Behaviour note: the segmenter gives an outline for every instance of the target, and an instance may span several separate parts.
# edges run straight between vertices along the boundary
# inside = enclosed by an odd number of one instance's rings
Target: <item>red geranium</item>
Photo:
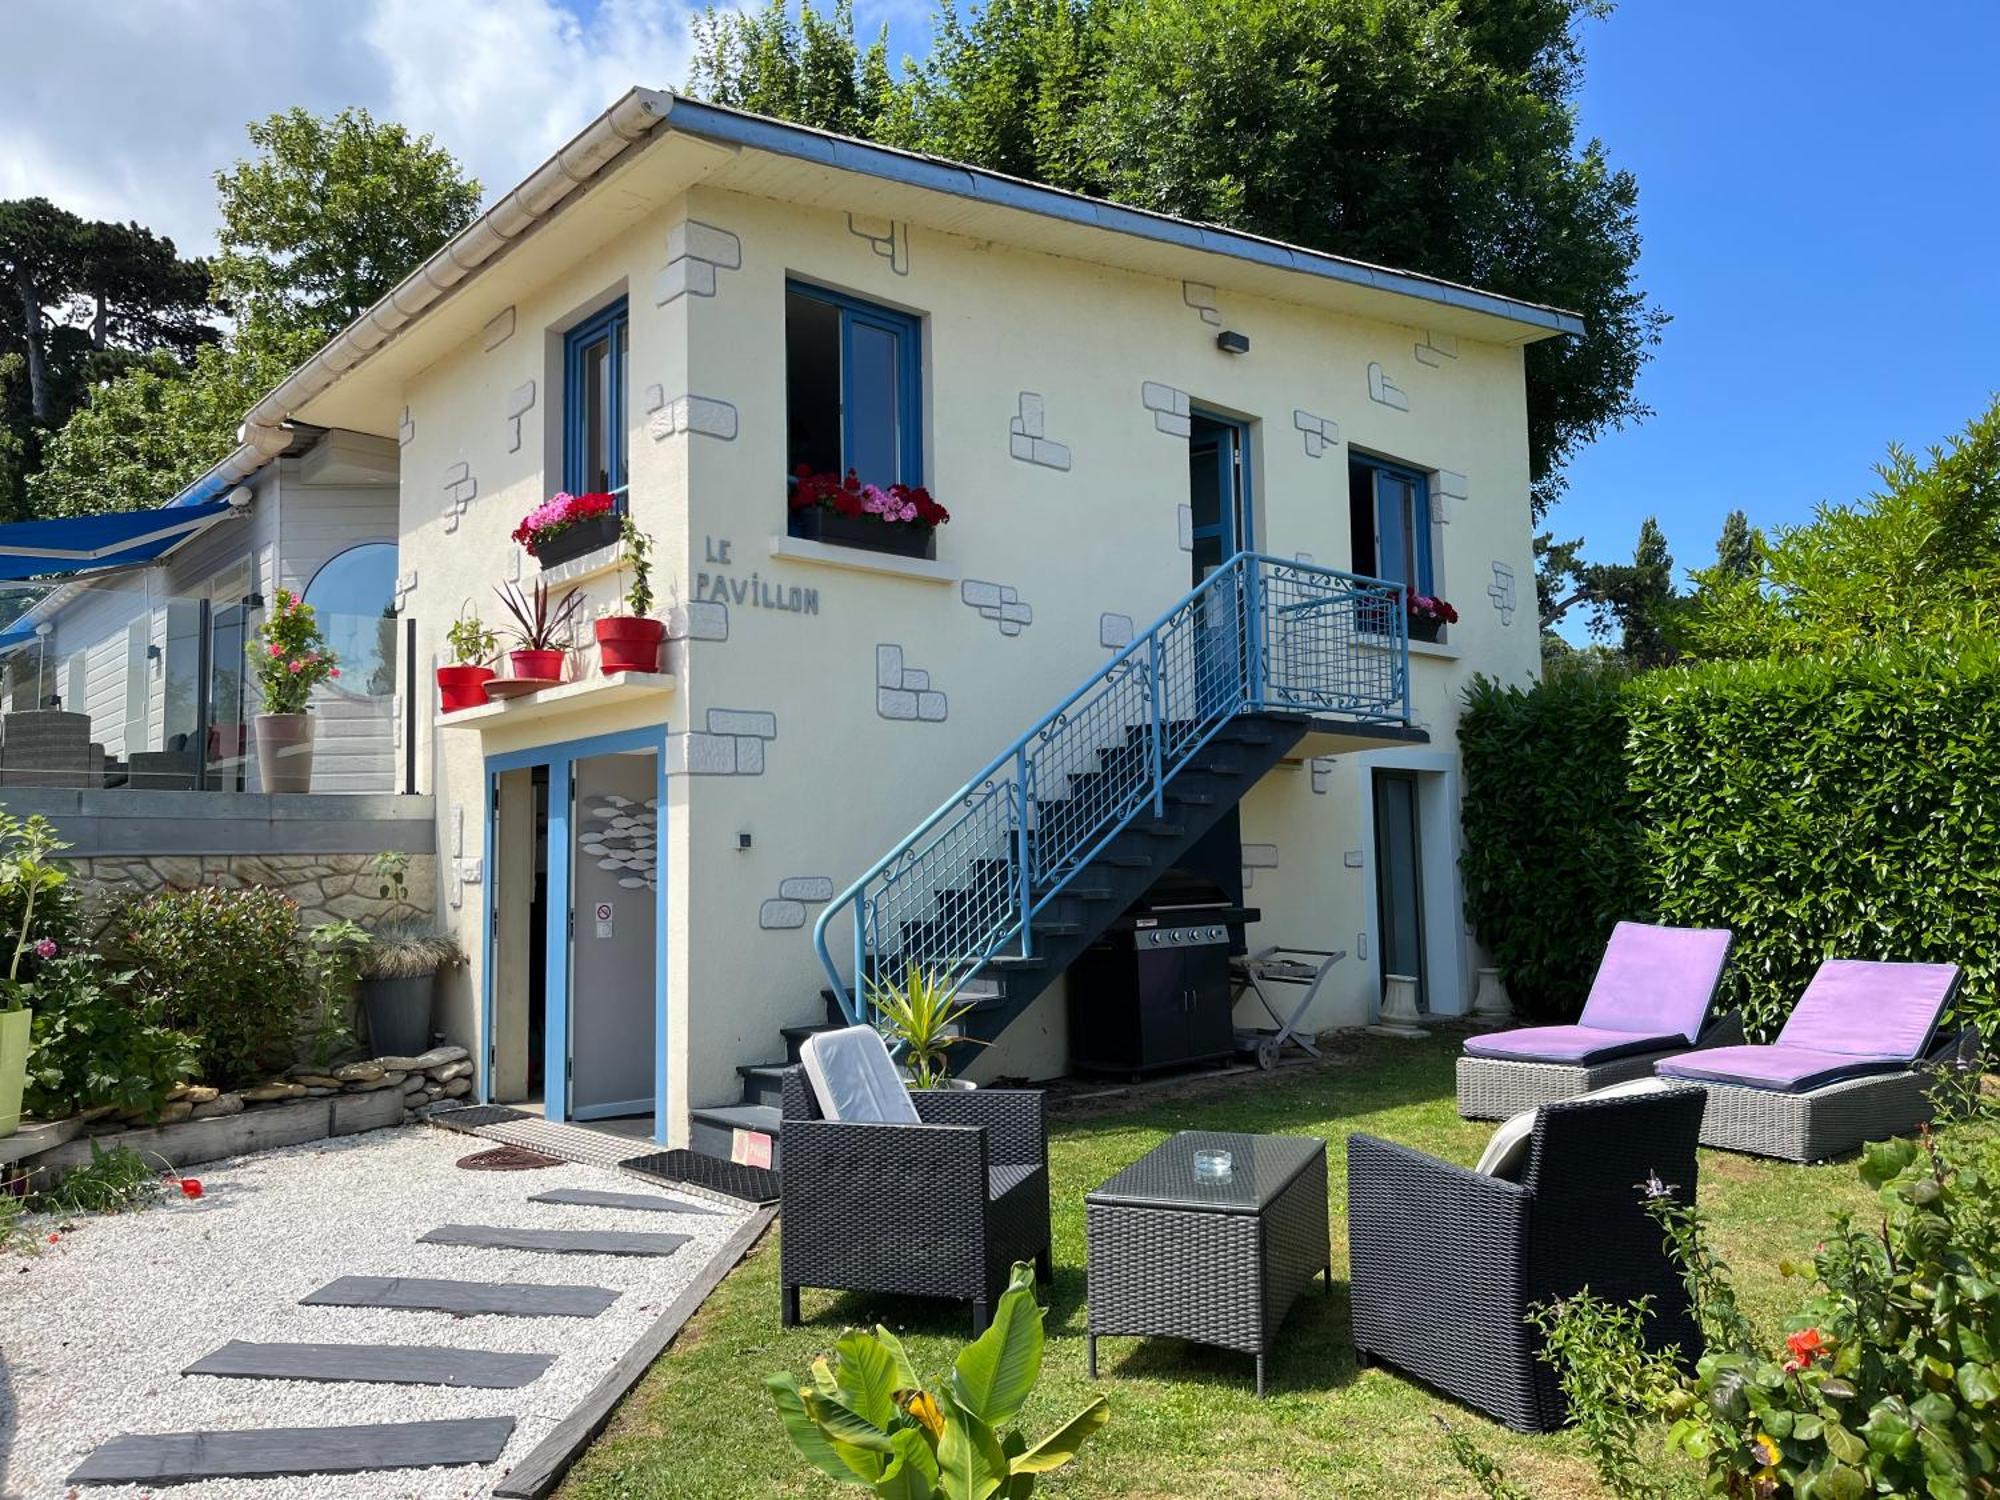
[[[842,476],[812,470],[801,464],[790,477],[788,505],[791,510],[824,509],[849,518],[872,516],[885,525],[931,529],[950,521],[950,512],[936,502],[924,487],[895,484],[885,487],[863,483],[852,468]]]
[[[1449,602],[1438,597],[1412,593],[1408,596],[1407,609],[1409,614],[1414,617],[1439,620],[1448,625],[1457,623],[1460,615]]]
[[[593,493],[575,496],[560,491],[528,514],[512,533],[512,539],[532,555],[536,554],[540,544],[582,522],[610,512],[616,507],[616,497],[607,493]]]
[[[1793,1358],[1785,1362],[1784,1368],[1787,1373],[1798,1373],[1811,1365],[1825,1350],[1825,1344],[1817,1327],[1806,1329],[1789,1335],[1785,1342]]]

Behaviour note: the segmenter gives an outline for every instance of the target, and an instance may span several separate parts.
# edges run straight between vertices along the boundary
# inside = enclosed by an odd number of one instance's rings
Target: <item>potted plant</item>
[[[791,536],[913,557],[935,557],[935,528],[950,521],[949,511],[934,501],[925,488],[894,483],[886,488],[863,483],[852,469],[843,476],[814,472],[802,464],[789,480],[788,529]]]
[[[1447,601],[1438,597],[1413,593],[1408,598],[1407,608],[1410,640],[1426,642],[1438,642],[1445,625],[1458,623],[1458,611]]]
[[[367,946],[359,953],[360,994],[371,1056],[414,1056],[428,1050],[436,975],[465,961],[457,941],[422,924],[393,922],[370,934]],[[373,867],[378,880],[378,896],[385,901],[407,902],[407,854],[386,851],[376,857]]]
[[[490,664],[498,654],[498,639],[477,616],[462,612],[446,633],[447,644],[453,664],[437,667],[436,674],[443,711],[447,713],[484,705],[488,701],[483,686],[496,675]]]
[[[261,788],[267,793],[302,793],[310,791],[313,752],[311,719],[308,710],[311,691],[322,682],[341,676],[335,655],[329,650],[317,624],[313,608],[287,589],[278,589],[268,615],[257,631],[258,645],[252,649],[263,708],[254,721]]]
[[[605,673],[632,671],[658,672],[661,666],[661,648],[665,633],[664,622],[649,617],[655,600],[650,585],[650,539],[637,529],[629,514],[620,519],[621,564],[629,566],[633,580],[624,597],[629,613],[598,618],[593,624],[600,655],[600,668]]]
[[[57,955],[57,945],[47,934],[35,938],[37,902],[55,896],[66,885],[67,875],[52,857],[67,845],[57,839],[55,827],[38,814],[22,821],[0,810],[0,896],[11,909],[18,902],[20,918],[12,926],[12,940],[5,980],[0,980],[0,1139],[14,1134],[18,1127],[32,1032],[34,985],[23,971],[24,962],[51,960]]]
[[[529,594],[524,595],[518,586],[509,582],[499,590],[500,597],[514,624],[509,636],[516,644],[507,654],[513,678],[550,682],[561,680],[566,655],[574,646],[573,626],[584,599],[578,590],[573,587],[552,605],[546,580],[536,579]]]
[[[616,542],[621,531],[616,498],[609,493],[593,493],[575,496],[560,491],[528,514],[512,533],[512,538],[546,569]]]
[[[947,1052],[960,1044],[986,1045],[981,1039],[961,1035],[955,1028],[974,1007],[969,1003],[954,1007],[949,987],[935,975],[912,965],[900,985],[869,981],[868,997],[879,1018],[877,1024],[893,1050],[898,1051],[911,1088],[923,1089],[944,1088],[973,1089],[973,1083],[949,1077]]]

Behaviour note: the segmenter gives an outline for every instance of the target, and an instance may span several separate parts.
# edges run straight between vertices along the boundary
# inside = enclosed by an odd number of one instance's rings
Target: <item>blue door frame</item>
[[[657,755],[658,818],[655,967],[654,1140],[665,1143],[668,1129],[667,868],[668,789],[665,728],[645,728],[563,742],[485,758],[485,859],[482,985],[483,1046],[478,1057],[479,1099],[491,1103],[493,1083],[495,903],[499,884],[495,867],[497,778],[502,773],[542,766],[549,767],[548,844],[549,861],[546,919],[544,1110],[549,1121],[569,1120],[569,1046],[571,946],[571,786],[574,761],[607,754],[651,750]]]
[[[1224,415],[1197,405],[1192,407],[1192,417],[1223,429],[1228,434],[1226,459],[1234,468],[1237,479],[1235,505],[1221,505],[1218,528],[1195,528],[1194,539],[1198,540],[1207,535],[1219,535],[1221,556],[1226,560],[1237,552],[1255,549],[1253,486],[1249,420]]]

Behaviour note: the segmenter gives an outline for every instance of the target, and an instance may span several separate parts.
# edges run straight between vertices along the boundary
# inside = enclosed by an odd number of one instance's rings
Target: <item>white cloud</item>
[[[497,196],[631,86],[672,87],[685,77],[689,49],[686,0],[600,0],[583,16],[551,0],[359,0],[351,5],[295,0],[6,0],[0,7],[0,197],[43,195],[86,216],[138,219],[196,254],[214,249],[214,172],[246,154],[245,122],[297,104],[321,114],[354,104],[432,134]]]

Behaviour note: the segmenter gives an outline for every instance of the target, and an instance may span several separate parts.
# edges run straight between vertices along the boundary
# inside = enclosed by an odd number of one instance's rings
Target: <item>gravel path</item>
[[[481,1496],[581,1400],[747,1216],[736,1213],[688,1215],[527,1203],[530,1195],[558,1187],[646,1191],[637,1178],[574,1164],[522,1172],[463,1172],[453,1164],[491,1143],[416,1126],[274,1151],[197,1168],[206,1196],[112,1217],[87,1218],[37,1256],[0,1259],[0,1495],[9,1500],[139,1500],[153,1491],[136,1485],[68,1491],[62,1480],[97,1444],[119,1433],[321,1425],[512,1415],[518,1422],[499,1465],[276,1481],[208,1481],[172,1488],[172,1500],[410,1500]],[[184,1377],[178,1371],[228,1341],[391,1343],[556,1353],[556,1363],[525,1389],[492,1390]],[[596,1319],[484,1317],[296,1305],[297,1299],[339,1275],[395,1275],[601,1286],[624,1294]],[[668,1229],[692,1240],[663,1259],[539,1253],[415,1244],[422,1232],[450,1222],[566,1229]]]

